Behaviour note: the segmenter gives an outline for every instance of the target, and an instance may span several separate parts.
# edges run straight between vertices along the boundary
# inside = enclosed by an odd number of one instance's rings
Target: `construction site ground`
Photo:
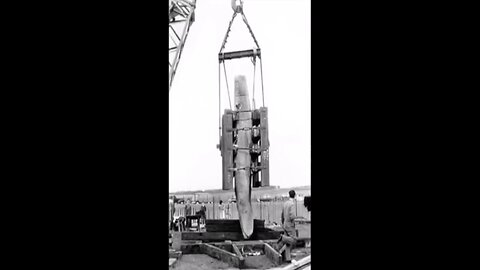
[[[231,266],[226,263],[216,259],[204,254],[186,254],[181,256],[179,260],[178,259],[173,268],[179,270],[184,270],[197,269],[201,270],[220,269],[236,270],[239,269]],[[242,269],[252,270],[256,270],[260,269],[265,270],[284,266],[290,264],[286,262],[279,266],[275,266],[265,255],[261,255],[257,256],[251,256],[245,257],[245,262],[246,268]],[[292,250],[292,259],[297,261],[309,255],[310,253],[310,248],[301,248]]]
[[[201,270],[214,269],[224,269],[235,270],[240,269],[231,266],[227,263],[204,254],[182,254],[175,262],[171,268],[171,269],[184,270],[197,269]],[[246,256],[245,259],[245,269],[256,270],[260,269],[265,270],[270,269],[274,269],[288,265],[290,263],[284,262],[282,265],[276,266],[264,255],[259,255],[257,256]],[[292,259],[297,261],[311,254],[311,247],[300,247],[298,248],[292,249],[291,254]],[[172,232],[172,248],[176,250],[180,250],[181,236],[181,232]]]

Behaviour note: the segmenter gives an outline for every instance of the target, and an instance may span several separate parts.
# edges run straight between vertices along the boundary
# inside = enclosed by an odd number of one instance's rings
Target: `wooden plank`
[[[230,240],[234,241],[243,240],[243,238],[242,233],[238,232],[183,232],[182,235],[182,240],[192,240],[211,241],[209,242],[215,241],[217,242],[226,240]]]
[[[232,253],[234,253],[234,251],[232,245],[232,241],[230,240],[225,240],[224,243],[226,244],[221,247],[220,248],[228,251]]]
[[[271,245],[275,244],[278,241],[276,240],[255,240],[251,241],[240,241],[232,242],[233,245],[234,243],[236,247],[240,249],[243,247],[248,247],[254,249],[263,249],[264,245],[264,243],[268,243]],[[225,248],[228,244],[225,242],[212,242],[209,244],[222,248],[226,249]]]
[[[253,235],[252,236],[252,240],[261,240],[276,239],[280,238],[281,234],[281,232],[274,231],[270,230],[260,231],[260,230],[258,231],[254,231]]]
[[[206,225],[205,228],[207,232],[237,232],[241,231],[241,229],[240,225]],[[264,228],[254,228],[254,231],[269,231],[268,229]]]
[[[244,240],[241,232],[182,232],[181,239],[184,240],[201,240],[207,242],[207,241],[212,242],[218,242],[226,240],[239,241]],[[250,240],[259,240],[278,239],[282,233],[274,231],[254,231]]]
[[[229,225],[239,224],[239,219],[207,219],[206,221],[206,225],[212,224],[216,224]],[[254,225],[257,227],[264,227],[265,220],[261,219],[254,219]]]
[[[289,270],[304,269],[308,269],[308,265],[312,264],[311,263],[311,255],[308,255],[308,256],[294,263],[292,263],[282,268],[282,270]],[[307,268],[304,268],[305,267]]]
[[[233,244],[231,245],[234,252],[240,259],[244,259],[243,255],[242,254],[239,249],[235,243],[231,243]]]
[[[235,220],[206,220],[206,224],[205,227],[207,232],[241,232],[241,230],[240,223],[238,219],[233,219]],[[264,226],[265,221],[256,219],[254,221],[254,230],[261,229],[265,229],[265,224]]]
[[[203,253],[227,263],[232,266],[234,267],[241,268],[244,266],[244,257],[240,258],[235,254],[206,243],[202,243],[201,250]]]
[[[193,243],[182,243],[180,246],[180,250],[182,253],[183,254],[201,254],[201,247],[202,243],[197,243],[191,242]]]
[[[182,256],[182,252],[181,251],[169,250],[169,258],[180,258]]]
[[[265,243],[264,246],[264,252],[267,258],[268,258],[277,266],[281,264],[282,262],[282,256],[272,247],[269,244]]]

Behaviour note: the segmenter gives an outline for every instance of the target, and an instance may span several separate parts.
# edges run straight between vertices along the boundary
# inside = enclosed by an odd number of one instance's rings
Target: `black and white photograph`
[[[199,269],[311,269],[311,45],[311,2],[307,0],[169,0],[169,7],[169,209],[169,268],[182,270]]]
[[[149,269],[167,265],[174,270],[246,269],[277,270],[311,270],[315,264],[326,269],[419,267],[430,268],[435,265],[455,269],[477,256],[469,244],[478,230],[475,220],[476,190],[475,179],[477,134],[475,89],[468,79],[475,78],[476,32],[472,7],[461,6],[360,2],[353,3],[301,0],[159,0],[165,7],[117,3],[86,5],[21,5],[7,26],[7,50],[5,96],[4,191],[7,227],[6,256],[15,265],[64,269],[100,267],[105,268]],[[168,3],[169,71],[161,71],[167,33],[159,33]]]

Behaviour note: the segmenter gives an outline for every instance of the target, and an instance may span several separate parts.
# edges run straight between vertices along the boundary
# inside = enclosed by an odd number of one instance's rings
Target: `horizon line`
[[[219,189],[215,189],[197,190],[187,190],[173,191],[169,191],[169,195],[171,193],[179,193],[196,192],[202,192],[217,191],[234,192],[234,189],[230,190],[224,190],[220,188]],[[262,188],[267,188],[269,187],[273,188],[278,187],[278,189],[299,188],[307,187],[311,187],[311,184],[309,185],[296,186],[284,187],[273,185],[264,187]]]

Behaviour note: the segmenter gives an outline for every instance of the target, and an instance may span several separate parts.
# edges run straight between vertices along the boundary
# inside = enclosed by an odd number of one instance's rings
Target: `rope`
[[[242,18],[248,29],[257,47],[254,49],[255,53],[253,57],[254,72],[253,77],[253,99],[252,97],[253,104],[253,108],[256,109],[255,96],[255,89],[256,67],[256,50],[261,49],[250,26],[244,13],[242,9],[235,11],[234,12],[228,26],[219,54],[221,54],[225,47],[229,34],[232,25],[237,13],[241,14]],[[232,110],[231,99],[229,88],[228,81],[224,59],[219,61],[223,63],[224,71],[227,88],[228,97],[230,109]],[[265,108],[264,96],[263,75],[263,68],[262,61],[260,56],[258,56],[260,59],[261,78],[262,84],[262,103]],[[221,86],[220,77],[220,65],[219,68],[219,117],[221,118],[221,106],[220,104],[221,100],[221,96],[220,90]],[[219,119],[220,124],[219,125],[221,130],[221,119]]]
[[[228,35],[231,29],[231,27],[235,18],[237,14],[237,12],[235,11],[232,16],[232,18],[227,29],[219,54],[220,52],[221,54],[224,49],[228,38]],[[250,26],[244,13],[243,14],[243,10],[240,11],[242,18],[248,29],[257,47],[258,50],[260,47],[256,39]]]
[[[257,48],[261,48],[260,47],[256,39],[250,26],[247,21],[246,17],[242,10],[241,14],[242,14],[243,21],[244,21],[249,31],[252,36],[257,47]]]
[[[262,60],[260,57],[260,66],[261,74],[262,90],[262,99],[263,107],[265,107],[264,97],[264,93],[263,78],[263,69]]]
[[[226,44],[229,32],[230,32],[232,24],[237,14],[237,12],[234,12],[231,20],[227,29],[226,35],[225,36],[219,53],[221,53],[223,50]]]
[[[254,71],[253,74],[253,97],[252,99],[253,103],[253,107],[254,111],[256,109],[255,98],[255,82],[256,66],[256,58],[254,55],[253,60]],[[256,52],[256,49],[255,50]]]
[[[219,141],[221,145],[221,77],[221,68],[219,63],[219,70],[218,68],[219,74]]]
[[[232,110],[231,99],[229,89],[228,81],[225,65],[225,61],[223,61],[224,72],[225,74],[225,79],[227,88],[228,98],[229,102],[230,110]]]

